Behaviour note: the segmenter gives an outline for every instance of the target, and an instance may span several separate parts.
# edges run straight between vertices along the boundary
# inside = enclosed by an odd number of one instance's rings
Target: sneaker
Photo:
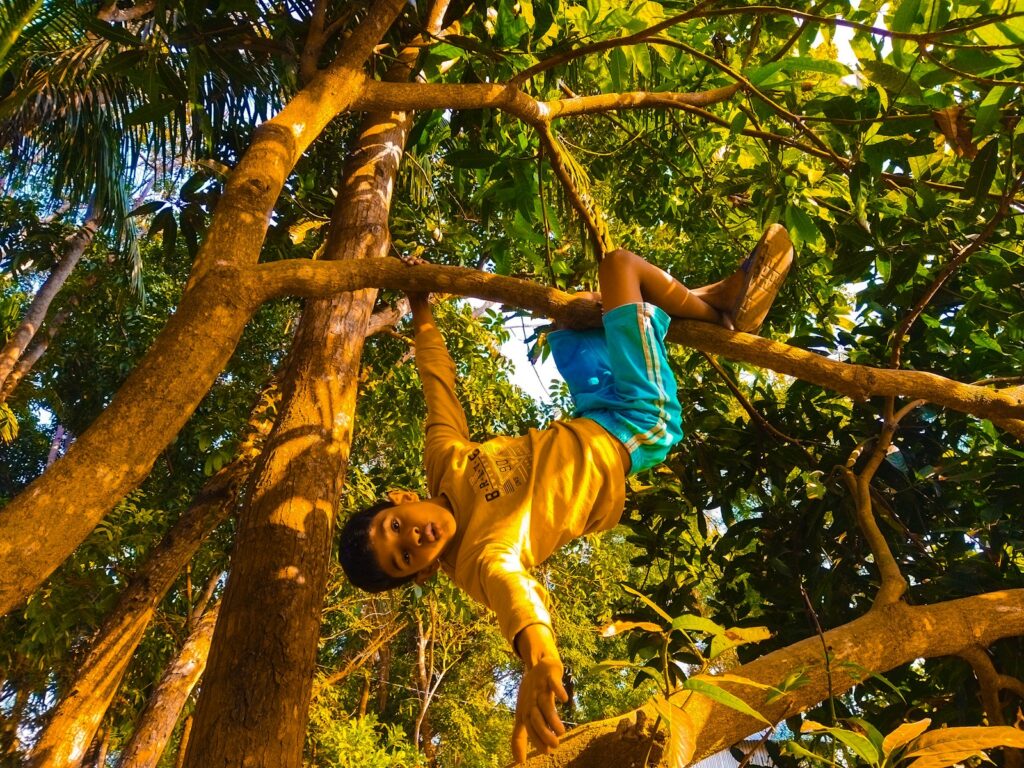
[[[766,230],[750,254],[741,262],[740,269],[745,275],[742,288],[730,314],[735,330],[750,333],[758,333],[793,262],[794,249],[787,231],[782,225],[772,224]]]

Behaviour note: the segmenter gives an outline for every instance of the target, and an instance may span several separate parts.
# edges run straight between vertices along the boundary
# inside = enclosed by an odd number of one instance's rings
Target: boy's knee
[[[633,269],[635,262],[641,258],[634,253],[625,249],[618,248],[606,253],[602,259],[599,268],[599,275],[603,279],[607,276],[613,276],[624,272]]]

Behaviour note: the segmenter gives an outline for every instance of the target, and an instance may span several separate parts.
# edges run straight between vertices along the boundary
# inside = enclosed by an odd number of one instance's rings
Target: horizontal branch
[[[985,647],[999,640],[1024,635],[1024,590],[1018,589],[984,594],[925,606],[911,606],[900,603],[876,609],[847,624],[823,633],[829,656],[828,671],[823,656],[822,639],[816,635],[730,670],[730,675],[777,687],[791,672],[802,671],[808,680],[804,685],[767,704],[770,692],[731,684],[728,689],[774,723],[808,709],[833,694],[841,694],[874,673],[881,674],[917,659],[957,655],[969,647]],[[683,706],[693,724],[696,745],[695,760],[724,749],[765,727],[760,721],[694,693]],[[553,755],[533,758],[527,766],[558,768],[587,764],[587,755],[615,755],[619,749],[617,727],[623,716],[585,725],[570,732]],[[652,721],[655,715],[652,708],[649,714]]]
[[[543,101],[538,101],[511,85],[490,83],[474,84],[412,83],[391,83],[367,79],[351,109],[358,111],[392,109],[396,110],[471,109],[495,108],[509,112],[531,124],[546,123],[556,118],[620,110],[661,107],[666,108],[705,107],[728,99],[739,89],[740,85],[732,85],[701,92],[632,92],[601,94]]]
[[[386,258],[343,262],[293,260],[268,263],[245,271],[226,270],[221,277],[230,285],[238,285],[246,295],[238,298],[255,305],[269,299],[291,295],[316,298],[372,286],[402,290],[434,291],[475,297],[540,312],[576,327],[598,326],[600,322],[600,307],[594,302],[528,281],[465,268],[430,265],[408,266],[398,260]],[[1024,439],[1024,398],[1015,389],[1012,394],[955,381],[939,375],[921,371],[894,370],[844,363],[786,344],[700,322],[674,320],[667,338],[674,342],[789,375],[862,401],[871,396],[893,396],[924,400],[983,418],[1000,419],[1018,437]]]

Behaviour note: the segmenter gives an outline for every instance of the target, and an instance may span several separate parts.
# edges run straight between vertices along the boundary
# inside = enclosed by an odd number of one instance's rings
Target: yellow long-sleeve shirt
[[[596,422],[583,418],[557,423],[544,430],[531,429],[523,436],[502,436],[483,443],[471,442],[464,412],[455,394],[455,368],[439,332],[432,328],[419,332],[416,341],[416,358],[427,404],[425,462],[430,495],[447,497],[458,523],[455,537],[442,556],[441,566],[459,587],[496,613],[501,631],[513,647],[516,634],[533,623],[551,625],[546,591],[527,571],[570,540],[589,533],[612,528],[618,523],[624,506],[625,474],[621,443]]]

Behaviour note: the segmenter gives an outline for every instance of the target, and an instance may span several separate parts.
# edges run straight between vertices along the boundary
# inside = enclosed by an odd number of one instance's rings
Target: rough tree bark
[[[177,656],[168,667],[141,716],[135,732],[120,754],[118,768],[156,768],[172,735],[179,717],[194,687],[202,675],[207,661],[219,607],[219,603],[206,610],[186,640]]]
[[[194,504],[184,512],[162,541],[153,548],[99,631],[76,676],[37,739],[27,766],[31,768],[62,768],[79,764],[93,739],[116,693],[136,647],[143,637],[157,607],[205,538],[229,515],[239,488],[249,472],[252,459],[240,457],[212,478],[199,493]]]
[[[211,765],[280,767],[301,765],[320,625],[320,613],[327,582],[335,518],[349,457],[363,341],[378,290],[366,289],[306,304],[289,359],[278,418],[256,471],[249,502],[243,510],[234,549],[232,571],[196,711],[185,765],[189,768]],[[325,248],[326,260],[347,261],[383,256],[390,246],[388,223],[391,198],[412,115],[404,112],[369,113],[363,121],[362,130],[346,166]],[[409,78],[417,51],[410,51],[392,69],[388,77]]]
[[[20,325],[0,352],[0,393],[13,389],[6,386],[8,378],[46,318],[51,303],[60,291],[93,240],[99,225],[99,215],[89,215],[81,228],[67,239],[63,255],[32,300]]]
[[[900,602],[880,607],[847,624],[823,633],[830,660],[827,672],[821,637],[814,636],[730,670],[730,674],[768,685],[778,685],[792,670],[803,670],[809,679],[808,683],[769,704],[765,702],[770,692],[744,686],[722,684],[774,723],[798,713],[829,697],[846,691],[872,673],[883,673],[917,659],[956,655],[972,647],[985,647],[1003,638],[1024,635],[1024,590],[1007,590],[925,606],[910,606]],[[554,755],[530,757],[527,768],[584,768],[613,765],[623,768],[641,768],[647,751],[649,735],[626,726],[637,715],[635,711],[622,716],[581,726],[568,734]],[[702,696],[677,694],[675,701],[684,707],[693,724],[694,760],[713,754],[764,728],[763,723]],[[650,706],[643,708],[648,723],[654,722],[656,713]],[[863,677],[854,676],[854,670],[863,670]]]
[[[399,0],[382,0],[372,5],[365,19],[348,38],[340,55],[273,118],[254,131],[253,143],[230,175],[178,308],[141,363],[123,385],[111,403],[62,458],[0,511],[0,561],[5,577],[0,586],[0,614],[6,613],[28,596],[75,549],[116,502],[144,478],[169,440],[178,432],[226,364],[253,309],[234,300],[234,290],[203,278],[214,265],[248,266],[257,262],[272,210],[286,178],[301,155],[332,118],[349,107],[364,82],[362,66],[404,4]],[[68,490],[74,489],[75,505],[67,504]]]

